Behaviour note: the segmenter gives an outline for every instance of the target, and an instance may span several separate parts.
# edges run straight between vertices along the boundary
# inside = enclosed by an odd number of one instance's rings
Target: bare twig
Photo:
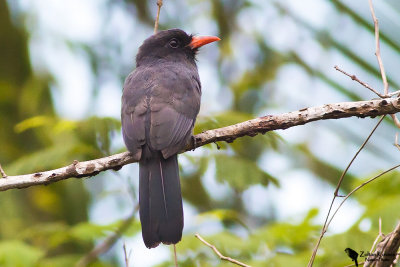
[[[372,0],[369,0],[369,5],[371,14],[373,19],[375,32],[375,46],[376,50],[375,55],[376,55],[380,71],[384,87],[384,95],[388,95],[389,85],[387,81],[387,79],[384,67],[383,62],[380,51],[380,44],[379,29],[379,25],[378,20],[376,17],[374,9],[372,2]],[[396,115],[392,114],[391,116],[396,127],[400,128],[400,122],[396,116]]]
[[[334,195],[337,196],[342,182],[350,167],[361,151],[365,146],[371,137],[384,119],[385,115],[381,117],[381,118],[370,133],[351,160],[350,162],[342,174],[340,178],[337,186],[335,190]]]
[[[398,142],[398,133],[396,133],[395,138],[395,144],[394,144],[400,151],[400,146]]]
[[[357,191],[364,186],[369,183],[375,180],[385,174],[399,167],[400,167],[400,164],[397,165],[389,169],[370,179],[360,185],[354,189],[344,197],[344,198],[335,211],[328,222],[327,223],[325,229],[325,233],[333,219],[341,207],[344,203],[353,193]],[[310,261],[308,266],[312,266],[315,256],[316,252],[313,251],[313,257]],[[321,240],[319,240],[318,245],[320,241]]]
[[[370,252],[372,252],[376,249],[375,248],[375,247],[377,243],[380,239],[384,237],[383,233],[382,232],[382,222],[380,217],[379,219],[379,231],[378,235],[374,241],[374,242],[370,250]],[[372,253],[370,253],[372,254],[368,256],[366,260],[366,262],[371,261],[371,257],[373,256]]]
[[[400,122],[396,116],[395,114],[391,114],[391,116],[393,120],[393,121],[397,128],[400,128]]]
[[[375,54],[377,58],[382,79],[384,87],[384,92],[385,93],[381,94],[367,84],[358,79],[355,75],[351,75],[346,72],[335,66],[335,69],[339,71],[356,81],[382,98],[389,97],[388,87],[389,88],[380,51],[379,28],[378,19],[377,21],[372,3],[372,0],[369,0],[369,5],[372,17],[374,22],[375,34],[375,42],[376,50]],[[315,257],[317,251],[321,240],[327,230],[328,227],[341,205],[346,200],[349,195],[344,199],[335,212],[331,217],[329,221],[327,221],[335,200],[344,176],[350,166],[370,137],[375,130],[383,119],[383,116],[382,118],[371,133],[370,135],[353,158],[339,180],[339,182],[334,194],[333,200],[332,201],[322,230],[318,241],[313,251],[313,253],[308,265],[309,267],[313,264]],[[391,114],[392,119],[397,127],[400,128],[400,122],[394,114]],[[390,96],[398,94],[398,92],[394,92],[396,93],[390,94]],[[396,146],[398,146],[397,141],[397,135],[396,138]]]
[[[385,116],[382,116],[382,117],[375,126],[366,139],[355,154],[343,172],[339,180],[332,199],[325,221],[318,240],[313,250],[312,255],[309,261],[308,266],[308,267],[312,266],[314,261],[321,241],[328,228],[329,225],[335,214],[333,214],[329,222],[328,221],[334,203],[338,195],[338,192],[340,188],[342,182],[350,167],[361,151],[365,146],[369,140],[380,124],[383,120]]]
[[[250,266],[236,260],[229,257],[227,257],[221,254],[215,246],[209,243],[202,238],[199,234],[195,234],[196,239],[197,238],[207,246],[209,247],[218,255],[220,259],[228,261],[237,265],[246,267],[250,267]]]
[[[324,227],[326,233],[326,231],[327,230],[330,224],[337,213],[346,200],[354,193],[369,183],[377,179],[383,175],[399,167],[400,167],[400,164],[397,165],[387,170],[368,180],[355,188],[349,193],[346,195],[333,214],[330,219],[326,224],[326,227]],[[316,252],[315,248],[313,252],[313,257],[311,258],[309,263],[308,266],[312,266],[315,256]],[[398,238],[400,239],[400,232]],[[320,239],[318,242],[318,246],[320,241]],[[365,261],[366,264],[369,261]],[[318,248],[317,245],[316,248]],[[314,253],[315,251],[315,255]]]
[[[123,244],[124,257],[125,261],[125,266],[128,267],[129,267],[129,259],[131,254],[131,250],[130,249],[129,254],[127,253],[125,241]]]
[[[195,141],[187,146],[182,152],[195,149],[195,148],[220,141],[232,142],[236,139],[245,136],[253,136],[275,130],[288,128],[309,123],[314,121],[352,117],[373,117],[381,115],[395,113],[400,111],[400,98],[388,98],[386,99],[377,99],[366,101],[334,103],[316,107],[305,108],[297,111],[285,113],[280,115],[271,115],[257,118],[221,128],[212,130],[208,130],[193,137]],[[110,156],[93,160],[82,162],[75,162],[70,165],[57,169],[30,174],[14,176],[9,176],[5,179],[0,179],[0,191],[3,191],[15,188],[24,188],[37,185],[48,184],[74,177],[80,178],[94,176],[103,171],[111,169],[118,170],[128,163],[138,162],[127,152]]]
[[[3,178],[7,178],[8,177],[4,171],[0,163],[0,173],[2,177]]]
[[[361,188],[373,181],[385,174],[399,167],[400,167],[400,164],[398,164],[383,172],[368,180],[364,182],[360,185],[355,188],[349,193],[346,195],[335,211],[331,217],[327,224],[327,228],[328,228],[331,222],[338,211],[344,203],[353,193],[357,191]]]
[[[382,98],[386,98],[390,96],[384,95],[383,95],[378,92],[374,89],[368,84],[364,82],[359,79],[354,75],[352,75],[341,69],[337,66],[334,66],[335,69],[340,72],[351,78],[351,79],[356,81],[366,88],[368,89],[377,95]]]
[[[102,242],[96,246],[87,254],[80,259],[76,265],[78,267],[82,267],[87,266],[94,261],[101,255],[108,251],[118,240],[121,236],[129,227],[133,221],[136,213],[139,207],[139,205],[137,205],[134,210],[131,216],[124,220],[121,225],[114,233],[109,236]]]
[[[334,66],[335,69],[340,72],[361,84],[363,86],[371,91],[377,95],[382,98],[387,98],[395,96],[400,94],[400,90],[390,93],[386,94],[382,94],[377,91],[368,84],[362,81],[355,75],[350,74],[345,71],[341,69],[337,66]]]
[[[176,249],[176,245],[174,244],[173,243],[174,255],[175,266],[178,267],[177,254]]]
[[[163,4],[163,0],[157,0],[157,6],[158,6],[156,19],[155,22],[154,30],[154,34],[156,34],[158,30],[159,20],[160,11]]]
[[[369,4],[370,10],[374,24],[375,32],[375,46],[376,50],[375,54],[377,58],[381,74],[384,87],[384,94],[387,95],[389,86],[387,80],[385,71],[383,63],[381,56],[380,49],[379,27],[378,19],[376,18],[372,2],[372,0],[369,0]]]

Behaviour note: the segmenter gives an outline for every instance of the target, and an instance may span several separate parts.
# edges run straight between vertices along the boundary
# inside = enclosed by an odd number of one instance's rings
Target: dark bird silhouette
[[[346,253],[352,260],[353,261],[355,262],[355,266],[358,267],[358,260],[357,262],[358,256],[359,254],[357,252],[350,248],[346,248],[345,251]]]
[[[149,248],[154,248],[161,242],[165,244],[177,244],[181,239],[184,222],[177,155],[190,141],[195,121],[200,108],[201,92],[201,86],[195,59],[196,53],[200,47],[208,43],[221,40],[217,37],[209,36],[192,36],[179,29],[171,29],[165,31],[161,31],[145,40],[139,49],[136,59],[136,68],[126,79],[123,92],[121,117],[123,137],[127,148],[135,159],[139,161],[139,191],[140,217],[142,228],[142,234],[145,245]]]

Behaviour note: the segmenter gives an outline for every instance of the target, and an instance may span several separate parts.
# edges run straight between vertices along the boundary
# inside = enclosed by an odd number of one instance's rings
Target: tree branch
[[[194,136],[194,143],[188,145],[184,151],[192,150],[201,146],[219,141],[233,142],[236,139],[243,136],[255,136],[258,134],[264,134],[269,131],[288,128],[319,120],[336,119],[351,117],[373,117],[386,114],[393,114],[400,111],[400,97],[395,98],[377,99],[367,101],[347,102],[328,104],[322,106],[306,108],[296,111],[285,113],[278,115],[270,115],[246,121],[233,125],[204,132]],[[30,174],[14,176],[9,176],[0,180],[0,191],[16,188],[24,188],[36,185],[43,185],[74,177],[78,178],[95,176],[100,172],[111,169],[118,170],[127,164],[135,162],[128,151],[110,156],[93,160],[82,162],[75,161],[70,165],[58,169]]]
[[[375,251],[371,252],[371,256],[368,257],[365,262],[364,267],[369,266],[390,267],[395,260],[398,254],[398,250],[400,245],[400,221],[395,228],[393,232],[383,237],[381,241],[378,244]]]

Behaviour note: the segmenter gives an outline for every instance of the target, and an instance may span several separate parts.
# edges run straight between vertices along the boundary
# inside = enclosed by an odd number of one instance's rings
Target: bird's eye
[[[169,45],[171,48],[177,48],[179,45],[179,41],[176,39],[174,38],[170,40]]]

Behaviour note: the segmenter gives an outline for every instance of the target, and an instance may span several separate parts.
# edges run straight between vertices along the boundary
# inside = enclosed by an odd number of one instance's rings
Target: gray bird
[[[121,117],[123,138],[127,148],[134,158],[139,161],[139,208],[144,243],[149,248],[154,248],[161,242],[165,244],[176,244],[181,240],[184,223],[177,154],[190,142],[195,121],[200,108],[201,92],[201,86],[195,59],[198,48],[208,43],[221,40],[217,37],[209,36],[192,36],[179,29],[170,29],[158,33],[146,39],[139,49],[136,59],[136,68],[126,79],[123,91]]]

